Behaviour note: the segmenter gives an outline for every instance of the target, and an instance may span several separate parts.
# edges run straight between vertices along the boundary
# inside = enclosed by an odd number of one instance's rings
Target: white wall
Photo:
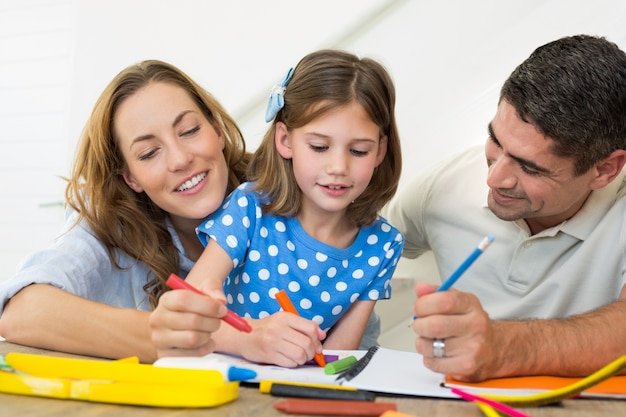
[[[63,182],[56,177],[67,174],[76,140],[97,96],[112,77],[126,65],[147,58],[163,59],[178,65],[214,93],[239,122],[251,148],[255,148],[267,126],[263,120],[265,100],[272,85],[307,52],[324,47],[336,47],[377,58],[387,66],[395,81],[398,95],[397,114],[403,144],[404,162],[403,182],[428,165],[471,144],[484,142],[486,127],[495,110],[499,87],[508,74],[537,46],[562,36],[580,33],[603,35],[626,49],[626,2],[619,0],[485,0],[479,1],[451,0],[318,0],[314,2],[235,0],[0,0],[0,207],[0,280],[10,276],[20,258],[34,249],[46,246],[58,231],[62,209],[47,204],[62,201]],[[399,273],[413,274],[412,266],[401,267]]]
[[[68,139],[69,117],[69,98],[72,87],[71,82],[73,1],[0,0],[0,280],[9,277],[13,272],[19,260],[34,249],[47,245],[52,237],[58,233],[62,210],[58,203],[62,200],[63,182],[57,177],[66,172],[66,148],[75,144]]]

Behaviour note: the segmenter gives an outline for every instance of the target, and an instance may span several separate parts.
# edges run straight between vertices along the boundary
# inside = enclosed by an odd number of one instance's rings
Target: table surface
[[[285,398],[261,394],[255,386],[241,386],[236,401],[214,408],[183,409],[179,408],[159,408],[108,404],[17,395],[0,394],[0,416],[23,417],[55,416],[64,417],[78,416],[85,417],[93,416],[138,417],[144,416],[157,417],[211,416],[230,417],[252,416],[257,417],[289,416],[274,409],[272,404]],[[461,400],[390,396],[381,396],[375,401],[386,402],[396,402],[399,412],[419,417],[442,416],[453,416],[476,417],[483,416],[482,412],[473,404]],[[618,400],[585,400],[578,399],[564,401],[560,405],[526,408],[521,411],[536,417],[597,417],[626,415],[626,401]],[[10,352],[19,352],[68,357],[85,357],[33,348],[10,343],[5,341],[0,341],[0,356]]]

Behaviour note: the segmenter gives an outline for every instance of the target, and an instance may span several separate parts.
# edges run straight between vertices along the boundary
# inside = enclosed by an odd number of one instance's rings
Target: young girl
[[[391,297],[391,279],[405,242],[401,233],[377,213],[396,191],[401,169],[400,144],[394,116],[395,91],[389,75],[379,63],[341,51],[323,50],[305,56],[272,93],[267,118],[274,120],[249,165],[247,182],[236,189],[213,215],[198,228],[198,235],[206,248],[187,278],[188,282],[214,295],[226,294],[228,308],[245,317],[259,320],[281,310],[274,294],[284,288],[303,319],[314,320],[326,334],[317,332],[326,349],[357,349],[376,300]],[[297,340],[297,329],[285,328]]]

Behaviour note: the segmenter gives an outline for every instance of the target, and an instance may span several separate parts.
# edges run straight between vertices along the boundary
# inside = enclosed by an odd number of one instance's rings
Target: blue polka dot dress
[[[330,246],[313,238],[304,231],[297,218],[262,214],[260,194],[251,191],[251,183],[244,183],[229,196],[215,213],[196,230],[205,247],[210,237],[228,252],[235,266],[225,281],[224,288],[229,308],[241,316],[259,319],[281,310],[274,294],[282,289],[286,291],[302,317],[316,321],[324,331],[330,329],[355,300],[373,300],[391,298],[391,279],[402,251],[404,240],[403,235],[380,216],[373,224],[361,228],[354,242],[347,248],[341,249]]]

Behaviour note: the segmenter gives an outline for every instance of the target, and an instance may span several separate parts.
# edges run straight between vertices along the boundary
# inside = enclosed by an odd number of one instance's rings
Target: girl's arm
[[[234,266],[233,262],[229,254],[216,242],[212,239],[208,239],[206,247],[185,279],[189,283],[204,293],[210,295],[214,298],[225,301],[226,300],[223,289],[223,284],[227,276],[232,270]]]
[[[358,349],[370,316],[374,308],[376,301],[370,300],[357,300],[336,323],[332,328],[327,338],[324,342],[324,349],[347,349],[349,350]]]
[[[118,308],[85,299],[47,284],[33,284],[22,289],[9,301],[0,319],[0,335],[10,342],[47,349],[91,356],[110,358],[118,358],[136,356],[143,362],[153,362],[156,357],[156,349],[151,342],[148,324],[149,313],[129,308]]]

